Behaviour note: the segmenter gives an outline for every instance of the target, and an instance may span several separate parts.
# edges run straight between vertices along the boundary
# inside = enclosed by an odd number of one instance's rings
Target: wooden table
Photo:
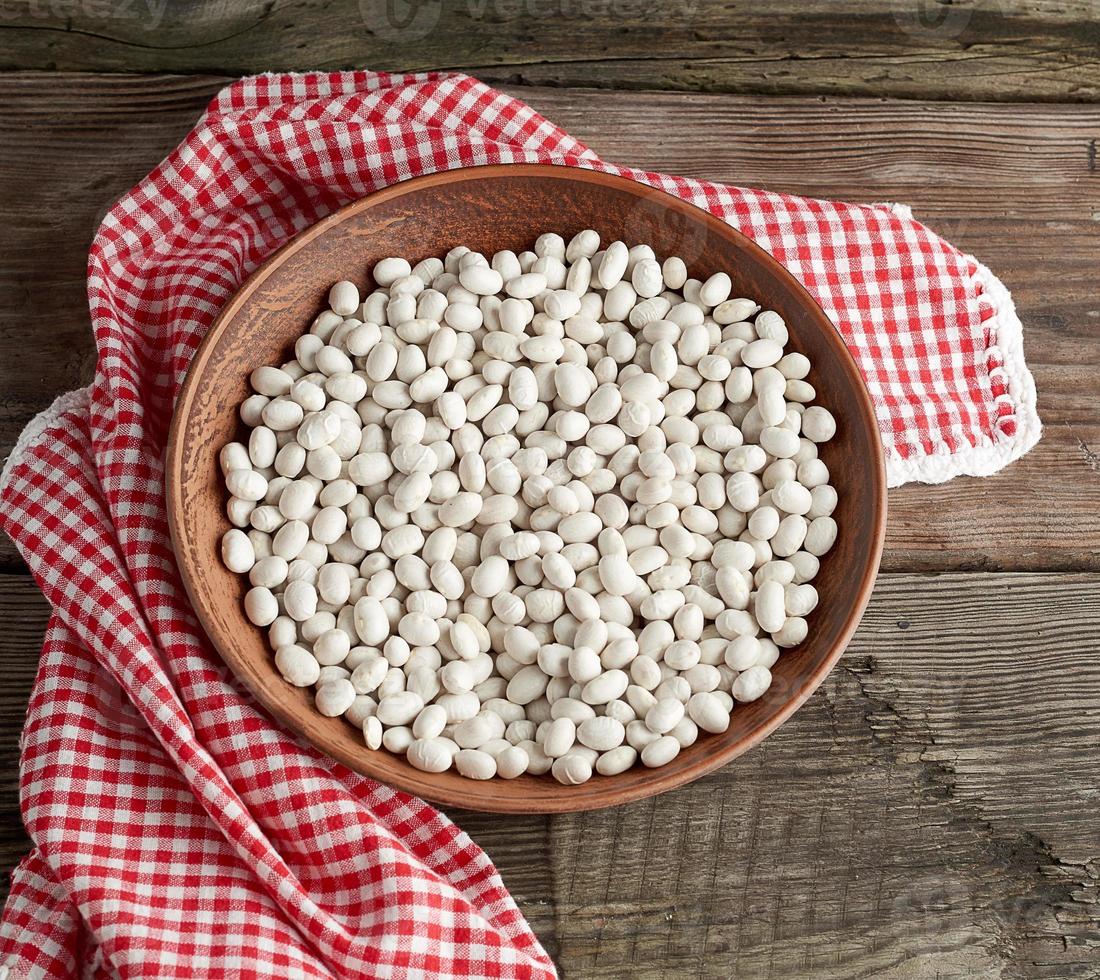
[[[420,3],[403,35],[381,0],[227,0],[166,8],[164,0],[0,1],[0,455],[8,452],[23,424],[60,392],[88,382],[95,364],[83,291],[85,252],[103,211],[179,141],[206,102],[233,74],[304,67],[464,68],[517,94],[611,159],[675,173],[821,196],[910,202],[920,218],[996,269],[1016,295],[1046,431],[1038,448],[995,478],[892,491],[884,570],[856,640],[820,692],[761,748],[688,789],[609,812],[524,820],[455,814],[494,859],[523,910],[568,977],[1100,977],[1100,178],[1096,171],[1100,86],[1095,3],[1079,0],[956,4],[783,0],[757,5],[620,1]],[[12,545],[0,541],[0,653],[6,680],[0,692],[0,863],[10,868],[27,846],[17,809],[18,738],[47,610]]]

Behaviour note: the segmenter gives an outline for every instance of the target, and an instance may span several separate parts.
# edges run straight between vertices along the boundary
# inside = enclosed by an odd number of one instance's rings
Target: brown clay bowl
[[[166,479],[170,524],[181,575],[203,628],[234,673],[279,721],[342,763],[380,781],[438,803],[484,811],[519,813],[580,811],[628,802],[678,787],[720,767],[762,741],[807,699],[839,658],[857,626],[870,595],[880,559],[886,508],[883,456],[871,402],[856,367],[833,325],[795,279],[761,248],[708,213],[660,191],[621,178],[578,169],[513,164],[456,170],[403,182],[347,206],[296,237],[255,272],[222,311],[195,356],[180,393],[171,432]],[[330,283],[345,278],[364,285],[373,263],[387,255],[440,256],[460,242],[484,253],[530,248],[539,232],[555,231],[567,237],[588,226],[597,229],[604,241],[649,242],[659,256],[679,254],[697,278],[724,270],[734,279],[733,295],[754,297],[786,318],[793,348],[809,356],[818,400],[836,414],[839,433],[822,451],[839,493],[837,546],[824,558],[816,584],[821,596],[806,643],[783,654],[773,670],[774,684],[760,701],[735,707],[727,733],[703,736],[663,769],[634,768],[616,777],[595,776],[583,786],[564,787],[548,776],[475,782],[450,772],[439,775],[421,773],[396,754],[366,749],[359,731],[340,719],[326,719],[316,712],[308,692],[288,686],[276,672],[264,632],[249,624],[241,609],[246,580],[222,567],[218,541],[228,526],[217,458],[220,446],[242,435],[236,408],[249,392],[247,377],[254,367],[288,359],[295,338],[324,306]]]

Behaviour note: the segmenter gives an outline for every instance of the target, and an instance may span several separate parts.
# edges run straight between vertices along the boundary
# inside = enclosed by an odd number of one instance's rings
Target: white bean
[[[315,700],[316,705],[320,713],[327,717],[338,717],[348,710],[355,701],[356,693],[350,681],[343,679],[337,679],[321,685],[317,690]]]
[[[592,763],[581,754],[573,752],[554,761],[551,770],[554,777],[557,781],[565,785],[578,785],[590,779],[592,774]]]
[[[730,718],[729,712],[724,709],[720,701],[714,694],[707,692],[698,692],[692,696],[687,705],[687,712],[691,719],[702,729],[708,732],[718,734],[724,732],[728,729]]]
[[[289,683],[298,687],[308,687],[316,683],[320,673],[320,665],[308,650],[298,644],[290,644],[281,647],[276,651],[275,662],[277,668],[284,679]]]
[[[641,750],[640,757],[643,764],[648,767],[659,767],[668,764],[679,754],[681,747],[676,738],[670,735],[663,735],[648,744]]]
[[[221,543],[221,553],[223,562],[229,570],[243,574],[249,572],[257,560],[253,544],[248,536],[241,530],[233,528],[224,534]]]
[[[764,666],[756,665],[740,673],[734,681],[731,693],[735,700],[739,702],[750,702],[758,699],[767,691],[771,683],[771,672]]]
[[[407,758],[410,764],[422,771],[433,773],[441,773],[450,768],[454,757],[442,738],[417,738],[409,745],[407,751]]]
[[[820,516],[814,518],[810,523],[806,533],[804,548],[810,554],[816,557],[820,557],[828,552],[832,547],[836,540],[838,532],[836,521],[828,516]]]

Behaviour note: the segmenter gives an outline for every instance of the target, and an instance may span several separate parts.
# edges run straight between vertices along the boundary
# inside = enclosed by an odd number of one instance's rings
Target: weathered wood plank
[[[712,777],[663,797],[606,812],[554,818],[551,835],[559,958],[567,976],[656,978],[934,976],[1092,977],[1100,954],[1100,839],[1095,816],[1095,793],[1100,781],[1100,657],[1100,576],[962,575],[928,577],[886,575],[881,580],[854,644],[819,693],[764,745]]]
[[[28,575],[0,574],[0,617],[5,625],[0,634],[0,667],[6,682],[0,688],[0,903],[6,898],[10,883],[10,873],[29,849],[30,843],[21,821],[19,807],[19,739],[38,662],[38,657],[49,614],[48,604]]]
[[[121,76],[60,76],[32,73],[0,75],[0,216],[6,231],[0,238],[0,310],[4,311],[0,332],[0,461],[6,458],[27,420],[49,406],[57,394],[88,383],[94,371],[95,357],[85,290],[86,255],[98,224],[113,202],[153,167],[181,140],[210,98],[226,80],[175,78],[169,83]],[[12,543],[0,532],[0,570],[22,567]],[[44,158],[49,159],[50,181],[42,180]]]
[[[458,812],[453,815],[487,851],[566,976],[659,978],[925,976],[1091,977],[1100,951],[1100,834],[1094,814],[1100,779],[1100,574],[885,574],[849,651],[818,694],[762,746],[713,776],[667,796],[608,811],[551,818],[507,818]],[[0,576],[0,612],[14,627],[0,634],[0,661],[13,681],[0,696],[1,867],[12,865],[24,848],[16,803],[16,736],[45,620],[44,603],[25,576]]]
[[[959,480],[938,488],[910,487],[892,493],[886,567],[896,569],[995,568],[1100,568],[1100,487],[1096,459],[1100,436],[1095,394],[1100,352],[1094,261],[1100,238],[1100,182],[1089,147],[1100,134],[1100,110],[1083,106],[950,106],[863,100],[756,99],[731,96],[582,92],[541,89],[518,93],[608,157],[655,169],[787,191],[862,200],[906,199],[923,219],[990,264],[1012,288],[1026,326],[1025,346],[1038,383],[1046,436],[1034,453],[990,480]],[[146,172],[180,139],[222,79],[45,75],[0,75],[0,217],[8,233],[0,241],[0,306],[15,316],[0,336],[0,454],[6,453],[25,421],[60,392],[87,381],[94,366],[83,288],[85,256],[97,222],[109,203]],[[10,542],[0,540],[0,566],[18,564]],[[51,160],[50,180],[42,178],[42,159]]]
[[[884,4],[876,0],[809,3],[785,0],[753,5],[689,2],[657,4],[636,0],[425,0],[409,4],[385,0],[340,0],[318,5],[307,0],[170,3],[165,0],[64,0],[28,4],[5,0],[0,6],[5,45],[0,68],[117,71],[244,73],[268,70],[367,66],[386,70],[464,69],[496,81],[531,84],[812,95],[841,94],[943,99],[1090,101],[1100,92],[1095,7],[1087,0]]]

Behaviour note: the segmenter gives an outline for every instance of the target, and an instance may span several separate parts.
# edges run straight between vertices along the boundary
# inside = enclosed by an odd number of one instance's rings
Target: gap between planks
[[[163,0],[34,4],[0,1],[6,42],[0,68],[243,74],[254,71],[365,66],[386,70],[466,69],[493,81],[544,85],[744,92],[772,95],[883,95],[940,100],[1090,101],[1100,94],[1095,7],[1087,0],[1036,0],[1026,3],[924,5],[856,0],[773,0],[766,4],[577,0],[535,3],[510,0],[436,0],[396,6],[387,0],[333,0],[324,4],[238,0],[201,4],[171,4]]]

